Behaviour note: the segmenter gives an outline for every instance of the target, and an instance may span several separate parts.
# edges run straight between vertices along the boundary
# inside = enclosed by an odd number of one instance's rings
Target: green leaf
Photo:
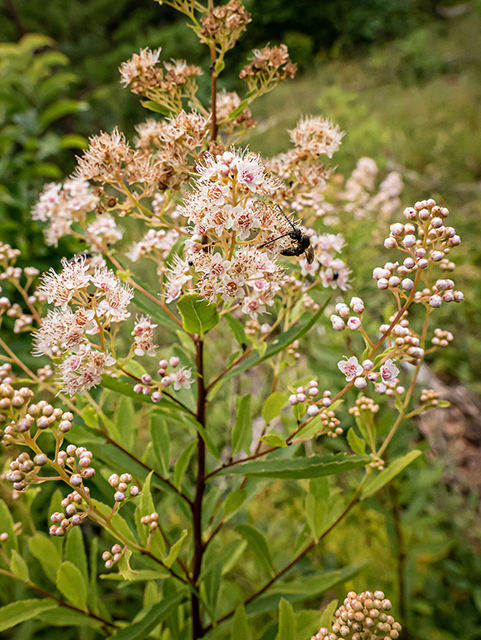
[[[347,435],[347,439],[350,446],[354,453],[361,455],[364,454],[366,446],[366,442],[356,434],[353,428],[350,428]]]
[[[23,581],[29,581],[29,575],[28,566],[26,562],[19,554],[14,548],[12,551],[10,566],[10,570]]]
[[[446,408],[450,406],[451,404],[449,401],[445,400],[439,400],[437,406],[439,408]]]
[[[250,640],[251,636],[244,607],[241,603],[236,609],[233,619],[232,625],[231,636],[231,640]]]
[[[167,570],[163,570],[159,567],[159,571],[151,570],[141,570],[134,572],[134,575],[129,582],[151,581],[155,580],[164,579],[171,577],[171,574]],[[101,574],[100,577],[103,580],[123,581],[124,579],[122,575],[118,573],[112,573],[108,574]]]
[[[192,455],[195,449],[197,442],[193,441],[186,447],[180,456],[175,465],[174,470],[174,485],[178,488],[180,488],[183,478],[185,472],[188,466]]]
[[[187,409],[183,409],[181,406],[165,397],[158,403],[153,403],[151,397],[141,394],[135,393],[132,385],[117,378],[107,375],[102,376],[101,386],[108,389],[141,402],[149,404],[158,409],[162,408],[166,408],[174,410],[177,412],[182,411],[189,413]]]
[[[165,417],[159,412],[155,410],[151,412],[149,429],[155,455],[160,467],[161,473],[164,477],[168,477],[170,465],[170,437]]]
[[[137,572],[133,570],[130,565],[130,558],[132,555],[132,551],[128,548],[122,555],[121,559],[118,563],[118,571],[122,578],[127,581],[131,581],[135,579]]]
[[[249,342],[242,323],[239,320],[229,313],[223,316],[223,320],[227,323],[231,332],[235,339],[241,346],[245,346]]]
[[[115,423],[120,436],[119,442],[121,442],[123,447],[128,450],[132,450],[135,440],[136,435],[135,420],[135,413],[132,399],[125,396],[122,396],[119,401],[115,414]]]
[[[179,591],[169,596],[164,597],[160,603],[152,606],[151,608],[141,620],[133,623],[113,634],[110,638],[113,640],[144,640],[156,626],[160,623],[169,615],[171,611],[175,610],[185,597],[185,591]]]
[[[61,557],[53,541],[43,533],[37,532],[28,541],[28,547],[33,556],[38,559],[45,573],[52,582],[56,585],[57,577],[57,572],[61,564]]]
[[[306,412],[306,408],[305,404],[301,403],[298,404],[294,405],[293,404],[292,409],[293,413],[297,423],[300,423],[302,419]]]
[[[165,116],[171,116],[173,112],[169,109],[163,105],[157,103],[153,101],[141,101],[141,105],[145,108],[152,111],[159,113]]]
[[[134,301],[136,306],[142,311],[150,316],[160,327],[172,329],[172,330],[176,331],[180,329],[180,324],[177,324],[173,318],[156,302],[141,292],[137,291]],[[143,288],[156,298],[156,296],[145,287]]]
[[[309,492],[306,496],[305,505],[306,519],[312,532],[313,539],[318,540],[324,529],[324,525],[327,507],[327,501],[316,497],[316,496]]]
[[[206,445],[209,452],[220,462],[220,454],[218,448],[212,439],[206,428],[202,425],[194,418],[189,415],[184,415],[188,420],[188,422],[194,426],[197,432],[201,437]]]
[[[83,610],[86,610],[87,593],[87,587],[86,582],[79,568],[70,561],[64,561],[57,572],[57,587],[62,594],[75,606]]]
[[[0,608],[0,631],[3,631],[21,623],[36,617],[39,613],[58,607],[57,603],[50,600],[30,599],[17,601]]]
[[[88,141],[82,136],[74,134],[69,134],[62,137],[60,143],[60,147],[63,149],[86,149],[88,146]]]
[[[239,489],[234,491],[229,494],[224,502],[224,513],[226,517],[232,514],[239,509],[244,502],[248,496],[248,492],[243,489]]]
[[[110,515],[112,511],[111,507],[93,498],[91,498],[94,505],[103,515],[108,517],[113,525],[119,532],[122,535],[126,538],[131,541],[137,542],[136,536],[127,523],[123,517],[118,513],[110,518]]]
[[[249,104],[249,100],[244,99],[233,111],[230,112],[227,120],[230,121],[234,119],[241,114],[244,110]]]
[[[65,544],[65,557],[77,566],[81,572],[86,584],[89,581],[87,557],[86,555],[81,527],[73,527],[67,534]]]
[[[169,568],[172,566],[177,558],[185,540],[188,535],[188,531],[184,530],[181,536],[171,547],[169,553],[167,557],[164,561],[164,564]]]
[[[98,414],[94,408],[94,407],[88,405],[82,409],[81,415],[84,421],[87,426],[94,429],[98,429]]]
[[[236,422],[232,431],[232,456],[236,455],[243,449],[248,452],[252,439],[252,429],[251,406],[251,396],[250,394],[236,397]]]
[[[57,609],[43,612],[35,617],[48,625],[53,626],[66,627],[64,626],[87,627],[96,629],[100,629],[103,624],[101,620],[96,620],[86,614],[85,615],[77,611],[70,610],[64,607],[60,607]]]
[[[335,610],[337,610],[338,600],[332,600],[327,606],[324,610],[321,616],[320,623],[319,627],[325,627],[330,628],[331,626]]]
[[[306,578],[295,580],[272,587],[269,594],[260,597],[246,606],[246,611],[247,615],[256,615],[276,610],[282,597],[292,603],[299,602],[307,599],[311,600],[343,583],[347,582],[363,569],[367,563],[365,562],[359,564],[346,567],[341,570],[336,570]]]
[[[209,302],[196,294],[189,294],[181,297],[177,303],[177,307],[182,317],[184,329],[190,333],[197,334],[203,337],[205,333],[213,329],[220,322],[220,316],[215,304]]]
[[[296,621],[292,604],[282,597],[279,604],[279,629],[275,640],[292,640],[296,634]]]
[[[138,533],[143,545],[146,545],[149,537],[149,527],[141,523],[141,517],[154,514],[155,508],[151,492],[151,481],[153,474],[152,470],[145,480],[143,485],[139,503],[134,515],[135,520]],[[150,551],[155,555],[164,558],[165,554],[165,544],[162,536],[158,530],[151,540],[150,545]]]
[[[8,533],[8,538],[0,544],[9,557],[11,552],[14,549],[18,551],[18,542],[16,534],[15,534],[13,518],[4,500],[0,500],[0,533]]]
[[[315,456],[307,458],[255,460],[223,469],[218,475],[239,475],[270,478],[300,479],[305,478],[313,478],[343,473],[366,465],[373,459],[369,456],[353,456],[340,453],[335,455],[323,456]]]
[[[385,469],[377,475],[370,478],[365,485],[361,495],[361,499],[367,498],[375,493],[389,482],[420,455],[423,453],[419,450],[413,450],[404,456],[394,461]]]
[[[285,403],[285,394],[281,392],[275,392],[270,395],[267,399],[262,409],[262,415],[267,424],[276,417],[277,417],[284,407]]]
[[[253,527],[247,524],[240,524],[235,527],[236,529],[245,540],[259,562],[267,571],[271,575],[276,572],[271,558],[268,545],[263,535]]]
[[[48,107],[39,117],[39,123],[44,130],[49,124],[62,117],[80,111],[84,111],[89,109],[88,103],[71,100],[61,100]]]
[[[268,444],[274,447],[279,447],[286,448],[288,445],[284,438],[276,434],[268,434],[257,439]]]
[[[321,317],[332,296],[332,293],[321,306],[317,312],[304,324],[294,326],[274,340],[270,342],[263,356],[256,352],[252,353],[236,366],[231,369],[223,378],[224,382],[232,377],[241,373],[269,359],[284,349],[293,342],[302,338],[318,321]]]

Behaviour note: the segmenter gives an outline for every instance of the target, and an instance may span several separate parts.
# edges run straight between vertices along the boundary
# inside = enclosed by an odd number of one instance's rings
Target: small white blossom
[[[341,372],[345,375],[347,383],[349,382],[358,376],[362,375],[363,371],[362,367],[359,363],[357,357],[353,356],[348,359],[345,355],[346,360],[338,361],[338,367]]]

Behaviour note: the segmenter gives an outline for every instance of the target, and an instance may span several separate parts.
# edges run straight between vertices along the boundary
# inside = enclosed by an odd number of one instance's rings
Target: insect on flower
[[[307,261],[310,265],[314,260],[314,253],[309,236],[302,233],[300,227],[295,226],[278,204],[277,207],[278,208],[292,227],[292,231],[282,235],[259,246],[260,249],[275,242],[282,238],[289,236],[293,241],[292,245],[280,251],[280,254],[286,256],[300,256],[304,254]]]
[[[92,253],[88,251],[84,251],[84,252],[77,254],[76,254],[66,261],[70,264],[75,264],[84,262],[84,264],[89,264],[89,263],[92,258]]]

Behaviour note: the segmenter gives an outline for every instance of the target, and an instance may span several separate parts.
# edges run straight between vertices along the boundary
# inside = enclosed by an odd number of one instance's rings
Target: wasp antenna
[[[281,213],[286,219],[294,230],[297,228],[295,226],[285,213],[282,208],[278,203],[276,206],[276,208],[278,208]]]

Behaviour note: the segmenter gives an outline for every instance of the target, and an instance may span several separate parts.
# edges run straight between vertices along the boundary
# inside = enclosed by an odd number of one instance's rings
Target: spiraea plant
[[[251,18],[238,0],[216,7],[187,0],[165,2],[187,15],[191,27],[210,52],[211,104],[205,106],[196,95],[200,67],[183,61],[161,61],[161,51],[142,50],[121,66],[121,79],[155,115],[137,126],[138,136],[130,143],[119,130],[94,135],[75,172],[62,184],[47,184],[31,214],[44,225],[46,244],[54,245],[67,234],[77,239],[82,250],[40,276],[36,268],[18,268],[19,251],[0,245],[1,319],[16,333],[33,333],[32,352],[39,364],[25,363],[9,342],[1,337],[0,404],[3,453],[0,573],[12,602],[0,609],[1,631],[31,619],[37,638],[52,636],[52,626],[81,627],[85,638],[111,636],[119,639],[242,638],[398,638],[400,626],[387,611],[392,607],[381,591],[350,592],[340,608],[333,600],[320,618],[321,594],[355,579],[362,565],[327,571],[315,550],[361,501],[377,492],[422,453],[413,449],[390,461],[388,445],[409,418],[443,402],[430,389],[418,390],[417,379],[425,354],[447,347],[453,335],[438,327],[430,329],[431,316],[441,304],[463,300],[449,276],[454,267],[450,253],[461,241],[447,221],[448,210],[428,198],[404,210],[404,220],[392,223],[385,247],[393,251],[393,261],[374,268],[374,286],[385,293],[387,315],[348,291],[351,270],[343,255],[342,223],[380,213],[384,225],[399,205],[401,177],[391,173],[374,195],[375,165],[363,158],[345,186],[328,166],[344,134],[323,116],[304,117],[290,133],[293,149],[266,160],[240,141],[255,123],[249,105],[296,72],[284,44],[256,51],[239,76],[248,84],[244,97],[217,87],[225,59]],[[345,331],[345,352],[326,387],[308,370],[309,339],[325,342],[326,353],[333,335]],[[303,494],[304,512],[273,496],[287,481]],[[377,430],[380,414],[397,414],[387,430]],[[44,510],[49,499],[48,517],[31,518],[36,504]],[[319,608],[303,609],[302,600],[318,600]],[[99,577],[99,557],[105,565]]]

